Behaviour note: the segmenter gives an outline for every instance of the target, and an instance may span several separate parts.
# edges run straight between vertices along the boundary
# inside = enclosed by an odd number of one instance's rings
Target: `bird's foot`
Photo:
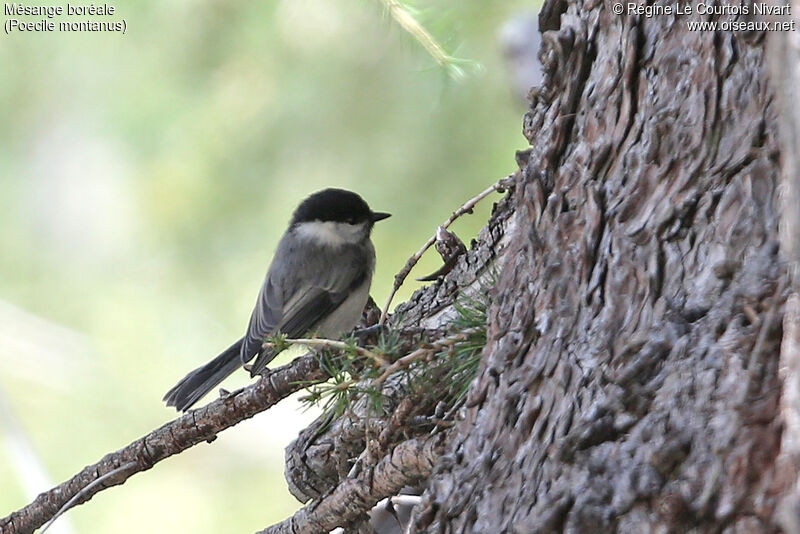
[[[366,328],[357,329],[352,332],[352,334],[359,346],[364,346],[368,344],[374,345],[377,341],[381,333],[388,331],[388,328],[384,325],[374,325]]]

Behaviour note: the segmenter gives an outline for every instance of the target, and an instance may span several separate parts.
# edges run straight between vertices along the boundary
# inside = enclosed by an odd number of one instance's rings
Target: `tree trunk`
[[[779,145],[776,107],[766,75],[765,32],[687,31],[687,20],[753,20],[729,15],[654,16],[613,15],[610,3],[548,1],[541,12],[546,78],[542,89],[534,92],[523,130],[533,148],[517,188],[489,324],[489,339],[478,376],[469,394],[466,418],[456,427],[445,457],[438,463],[416,515],[415,528],[428,532],[779,532],[778,503],[797,484],[795,457],[779,458],[782,440],[780,354],[789,282],[780,254]]]

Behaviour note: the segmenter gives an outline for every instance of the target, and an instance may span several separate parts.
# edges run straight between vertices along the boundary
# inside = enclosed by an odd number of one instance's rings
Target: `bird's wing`
[[[311,330],[346,299],[350,291],[363,283],[370,269],[369,262],[360,257],[357,251],[341,249],[336,259],[321,257],[326,253],[317,251],[313,262],[299,261],[297,265],[326,265],[330,268],[313,270],[301,267],[292,272],[282,271],[280,267],[271,267],[260,293],[249,324],[242,353],[243,360],[247,361],[260,351],[264,337],[280,333],[292,338],[302,336]],[[266,350],[256,361],[250,370],[253,375],[261,372],[275,355]],[[329,267],[333,265],[350,265],[350,269],[340,269]]]
[[[310,330],[322,319],[338,307],[347,296],[348,291],[337,291],[333,288],[315,287],[310,287],[301,295],[286,307],[282,322],[278,325],[277,331],[290,337],[299,337],[305,334]]]

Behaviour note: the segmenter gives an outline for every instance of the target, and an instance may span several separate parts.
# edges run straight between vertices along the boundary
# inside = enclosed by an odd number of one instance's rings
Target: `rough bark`
[[[522,184],[517,189],[512,229],[497,286],[483,363],[468,399],[470,408],[435,471],[415,520],[417,530],[436,532],[778,532],[775,510],[778,501],[796,481],[796,470],[776,468],[781,441],[779,357],[786,295],[786,274],[779,256],[779,153],[775,105],[767,82],[763,32],[687,32],[686,20],[731,20],[737,17],[614,16],[606,3],[550,1],[543,8],[545,81],[524,121],[524,132],[533,146]]]
[[[781,252],[786,264],[790,287],[783,324],[784,336],[782,343],[780,364],[782,384],[781,409],[781,418],[783,425],[781,452],[776,463],[779,469],[796,472],[800,463],[800,156],[800,107],[797,102],[798,90],[800,86],[800,40],[796,33],[773,33],[768,40],[768,53],[771,81],[775,91],[781,144],[782,196]],[[795,486],[783,499],[778,513],[784,530],[792,534],[800,533],[800,491]],[[800,23],[800,1],[796,0],[790,4],[796,25]]]

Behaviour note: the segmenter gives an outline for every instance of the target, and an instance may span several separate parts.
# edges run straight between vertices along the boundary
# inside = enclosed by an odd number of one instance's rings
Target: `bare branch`
[[[41,530],[41,534],[44,534],[53,524],[57,519],[67,511],[78,503],[78,501],[96,487],[100,486],[103,482],[116,476],[122,472],[135,468],[137,464],[136,462],[129,462],[110,472],[98,478],[85,487],[60,508],[58,512],[53,516]]]
[[[342,341],[319,338],[288,338],[283,341],[289,344],[297,344],[312,347],[328,348],[341,351],[354,350],[360,355],[368,358],[372,360],[381,367],[386,367],[390,364],[385,358],[365,348],[355,345],[351,345]],[[264,347],[275,347],[275,343],[268,342],[263,344]]]
[[[212,442],[218,433],[269,408],[281,400],[311,383],[324,381],[329,377],[320,367],[315,357],[308,355],[297,358],[289,364],[276,368],[252,385],[236,391],[201,408],[190,411],[119,450],[107,455],[98,462],[85,468],[71,479],[52,489],[39,495],[32,503],[7,517],[0,520],[0,534],[29,534],[53,517],[69,502],[78,495],[75,505],[84,503],[97,493],[109,487],[122,484],[133,474],[150,469],[158,462],[202,442]],[[116,471],[105,483],[90,486],[99,479]]]
[[[446,347],[452,347],[456,342],[468,339],[470,335],[478,331],[478,329],[468,329],[430,344],[421,347],[407,355],[400,358],[387,367],[383,373],[375,380],[374,385],[379,386],[392,374],[400,370],[408,367],[414,362],[437,352]]]
[[[384,324],[386,320],[390,306],[397,291],[402,285],[410,272],[420,259],[425,252],[436,242],[436,232],[425,243],[406,263],[399,273],[395,275],[393,287],[385,305],[384,305],[380,319],[378,324]],[[472,210],[478,202],[493,192],[498,191],[502,191],[511,186],[514,180],[514,174],[500,180],[476,196],[466,202],[449,217],[440,227],[446,229],[457,219],[463,215],[472,212]]]
[[[435,463],[443,452],[447,436],[446,432],[413,439],[401,443],[379,461],[373,470],[363,470],[358,477],[346,479],[331,492],[320,500],[313,502],[282,522],[261,531],[256,534],[307,534],[326,533],[340,526],[346,526],[352,522],[360,519],[380,501],[385,498],[397,494],[405,485],[414,485],[429,476]]]

